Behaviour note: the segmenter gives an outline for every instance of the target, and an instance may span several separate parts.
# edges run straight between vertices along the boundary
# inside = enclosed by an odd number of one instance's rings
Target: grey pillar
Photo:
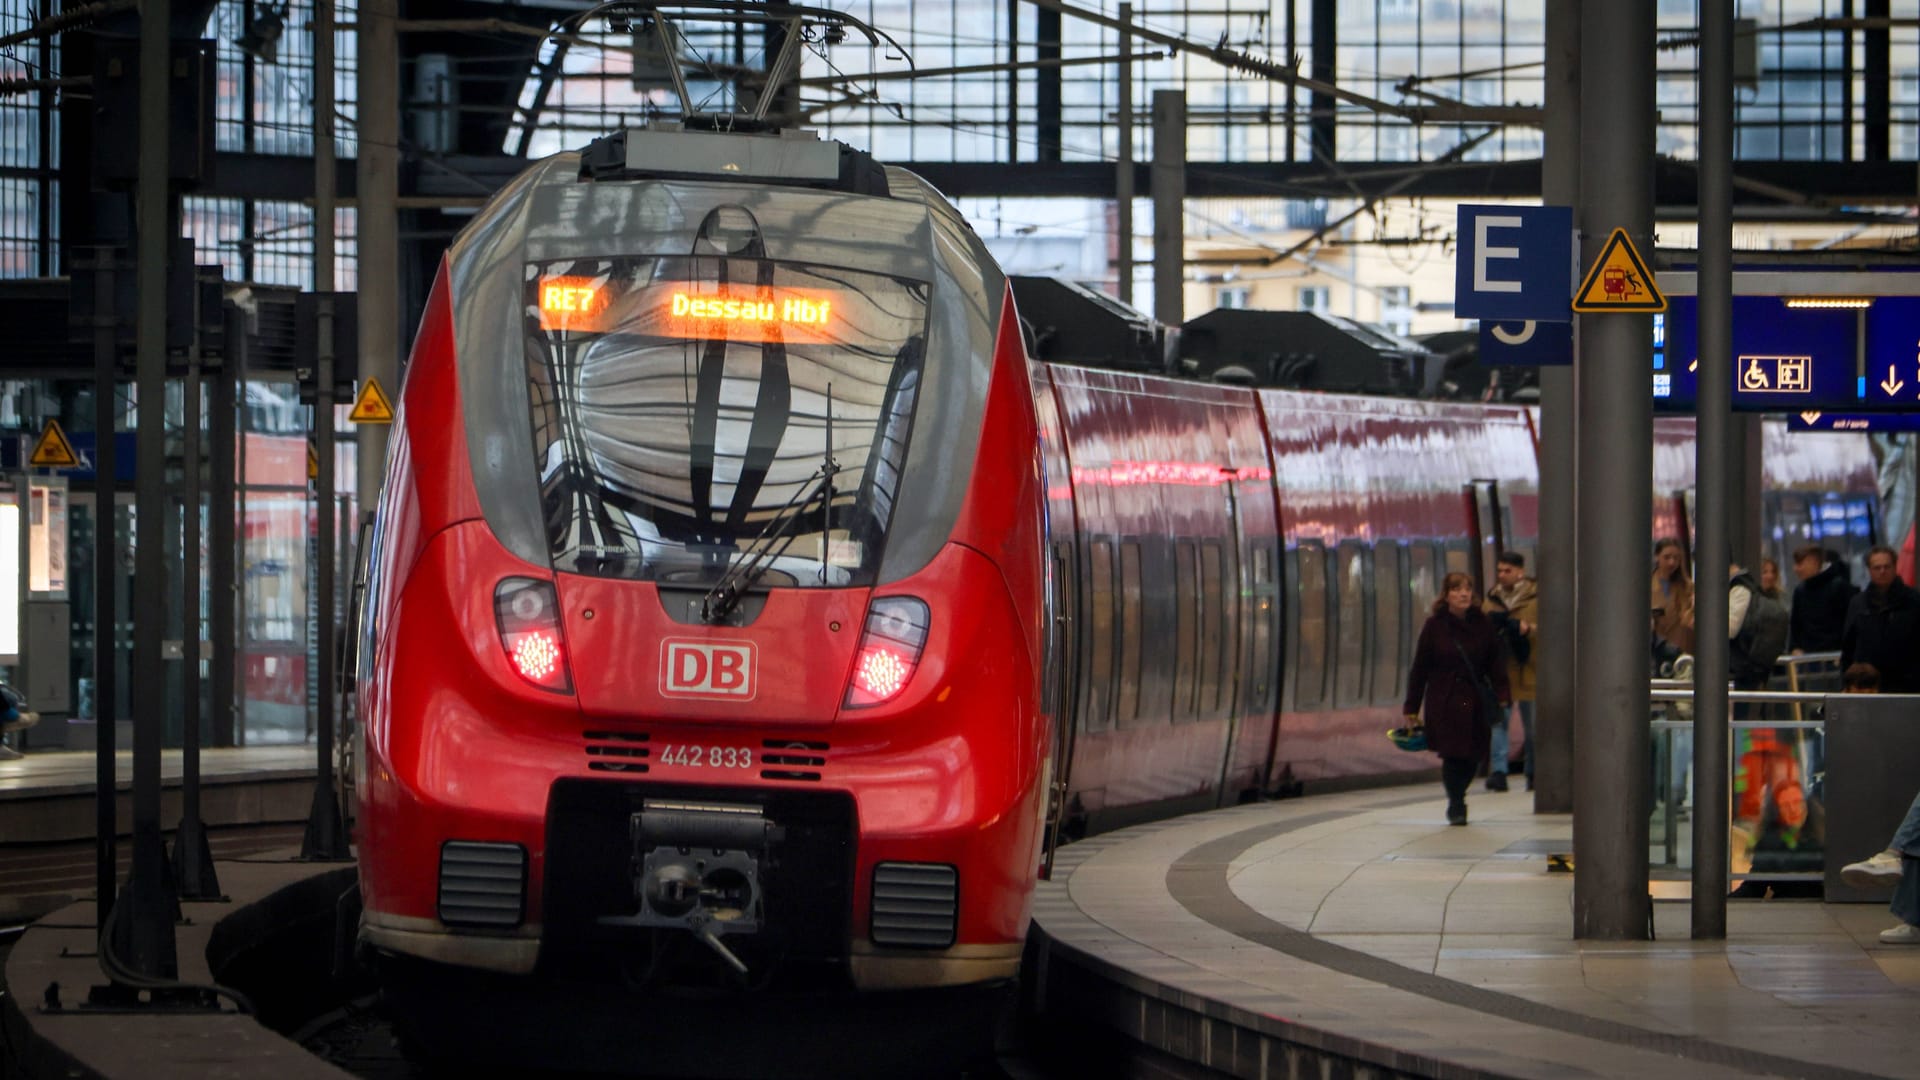
[[[95,360],[95,450],[94,623],[94,713],[96,745],[96,930],[106,931],[107,916],[117,892],[117,763],[116,759],[117,683],[117,629],[116,580],[121,564],[117,540],[115,427],[118,378],[117,314],[114,303],[114,263],[121,251],[100,246],[92,249],[88,266],[94,277],[93,321]]]
[[[148,596],[163,596],[167,581],[165,558],[165,423],[167,284],[170,256],[168,116],[170,0],[143,0],[140,20],[138,178],[135,200],[137,235],[136,391],[137,395],[135,581]],[[177,975],[172,898],[168,887],[161,831],[161,753],[167,698],[161,647],[165,627],[157,604],[134,616],[133,699],[133,825],[131,873],[113,945],[120,961],[139,975],[170,979]]]
[[[244,348],[245,317],[237,308],[229,304],[222,313],[226,323],[225,349],[211,386],[208,430],[209,446],[209,600],[208,631],[214,648],[209,670],[211,731],[215,747],[236,746],[235,703],[237,658],[242,648],[237,629],[237,596],[235,573],[237,557],[237,519],[239,512],[235,479],[238,440],[236,406],[239,354]]]
[[[1643,589],[1651,524],[1651,321],[1646,314],[1582,314],[1578,328],[1578,518],[1583,535],[1578,565],[1574,841],[1576,860],[1574,931],[1576,939],[1643,940],[1648,934],[1649,616]],[[1625,0],[1582,5],[1581,52],[1608,60],[1581,67],[1582,173],[1614,180],[1583,186],[1579,211],[1584,265],[1592,265],[1613,228],[1622,226],[1642,252],[1652,252],[1655,6],[1652,0]]]
[[[1696,451],[1695,548],[1697,566],[1694,729],[1694,811],[1692,819],[1691,932],[1695,939],[1716,940],[1726,937],[1727,853],[1729,822],[1728,638],[1721,629],[1728,622],[1729,479],[1728,456],[1731,415],[1731,323],[1732,319],[1731,234],[1733,103],[1732,68],[1733,0],[1701,0],[1700,126],[1698,280],[1698,377]]]
[[[1116,258],[1117,296],[1123,303],[1133,304],[1133,202],[1135,191],[1133,132],[1132,34],[1123,28],[1119,33],[1117,82],[1118,86],[1116,188]],[[1122,25],[1132,22],[1132,4],[1121,3],[1117,16]]]
[[[1151,180],[1154,215],[1154,316],[1162,323],[1174,327],[1184,323],[1184,215],[1186,144],[1186,99],[1183,90],[1155,90],[1152,107],[1154,138]]]
[[[399,358],[404,349],[398,243],[399,69],[396,25],[398,0],[362,0],[356,21],[359,49],[359,137],[356,179],[357,205],[359,365],[362,378],[376,378],[388,395],[398,401]],[[362,513],[375,509],[384,476],[389,427],[382,424],[359,424],[356,498]]]
[[[178,893],[183,899],[219,900],[221,893],[200,809],[201,685],[201,588],[203,563],[201,557],[201,420],[201,363],[200,332],[197,327],[184,386],[184,410],[182,435],[183,513],[182,571],[183,647],[183,730],[181,799],[182,815],[174,837],[172,867]]]
[[[1570,366],[1541,368],[1540,545],[1537,572],[1541,626],[1535,650],[1537,673],[1534,763],[1536,813],[1567,813],[1573,809],[1575,620],[1575,591],[1577,562],[1574,369]],[[1550,205],[1576,205],[1580,194],[1579,36],[1581,0],[1558,0],[1546,9],[1545,157],[1543,164],[1543,203]]]

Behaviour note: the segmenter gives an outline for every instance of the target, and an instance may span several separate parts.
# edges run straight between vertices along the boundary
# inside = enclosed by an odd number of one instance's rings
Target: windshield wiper
[[[729,565],[727,572],[703,597],[701,603],[702,622],[713,625],[720,624],[763,573],[772,566],[773,561],[785,555],[796,535],[791,530],[805,515],[817,496],[825,495],[826,512],[830,513],[833,478],[842,467],[829,455],[812,475],[810,484],[795,494],[767,524],[753,542],[754,550],[750,558]],[[777,542],[780,546],[776,552],[773,547]],[[823,533],[823,545],[828,540]]]

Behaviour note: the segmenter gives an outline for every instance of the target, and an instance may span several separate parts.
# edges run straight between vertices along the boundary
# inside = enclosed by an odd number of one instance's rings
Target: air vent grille
[[[515,844],[450,841],[443,845],[440,870],[439,919],[448,926],[513,927],[522,923],[527,861],[525,849]]]
[[[929,948],[946,948],[954,943],[958,911],[957,870],[948,864],[880,863],[875,867],[872,898],[871,936],[875,945]]]
[[[815,782],[822,780],[821,770],[827,763],[827,753],[831,747],[826,742],[803,740],[765,740],[762,744],[761,763],[763,767],[760,774],[763,779]]]
[[[650,757],[649,734],[640,732],[586,731],[583,735],[588,742],[585,752],[589,760],[589,771],[640,773],[650,771],[646,759]]]

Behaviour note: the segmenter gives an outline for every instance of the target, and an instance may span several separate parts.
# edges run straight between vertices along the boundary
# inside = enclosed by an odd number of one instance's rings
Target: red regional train
[[[1431,768],[1388,743],[1415,629],[1444,572],[1482,572],[1500,546],[1532,552],[1536,530],[1535,423],[1527,409],[1258,390],[1028,362],[1006,280],[959,214],[921,180],[838,144],[790,135],[637,129],[534,165],[479,213],[445,258],[411,357],[374,532],[358,654],[362,749],[355,757],[363,942],[378,953],[510,974],[616,967],[645,986],[761,984],[814,974],[859,991],[996,984],[1017,973],[1034,884],[1054,846],[1070,835],[1287,790]],[[1771,481],[1810,505],[1873,497],[1873,466],[1862,436],[1803,436]],[[1690,487],[1667,452],[1655,492]],[[1663,446],[1690,433],[1663,420]]]

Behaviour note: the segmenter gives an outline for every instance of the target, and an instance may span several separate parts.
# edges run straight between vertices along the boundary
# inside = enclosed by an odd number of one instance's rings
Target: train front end
[[[617,973],[631,984],[757,986],[815,976],[869,990],[993,983],[1016,973],[1039,853],[1049,731],[1040,696],[1044,622],[1042,485],[1025,357],[1003,276],[956,211],[917,178],[810,135],[633,130],[533,166],[463,231],[443,264],[410,361],[375,538],[362,640],[359,850],[363,941],[377,951],[495,972]]]

